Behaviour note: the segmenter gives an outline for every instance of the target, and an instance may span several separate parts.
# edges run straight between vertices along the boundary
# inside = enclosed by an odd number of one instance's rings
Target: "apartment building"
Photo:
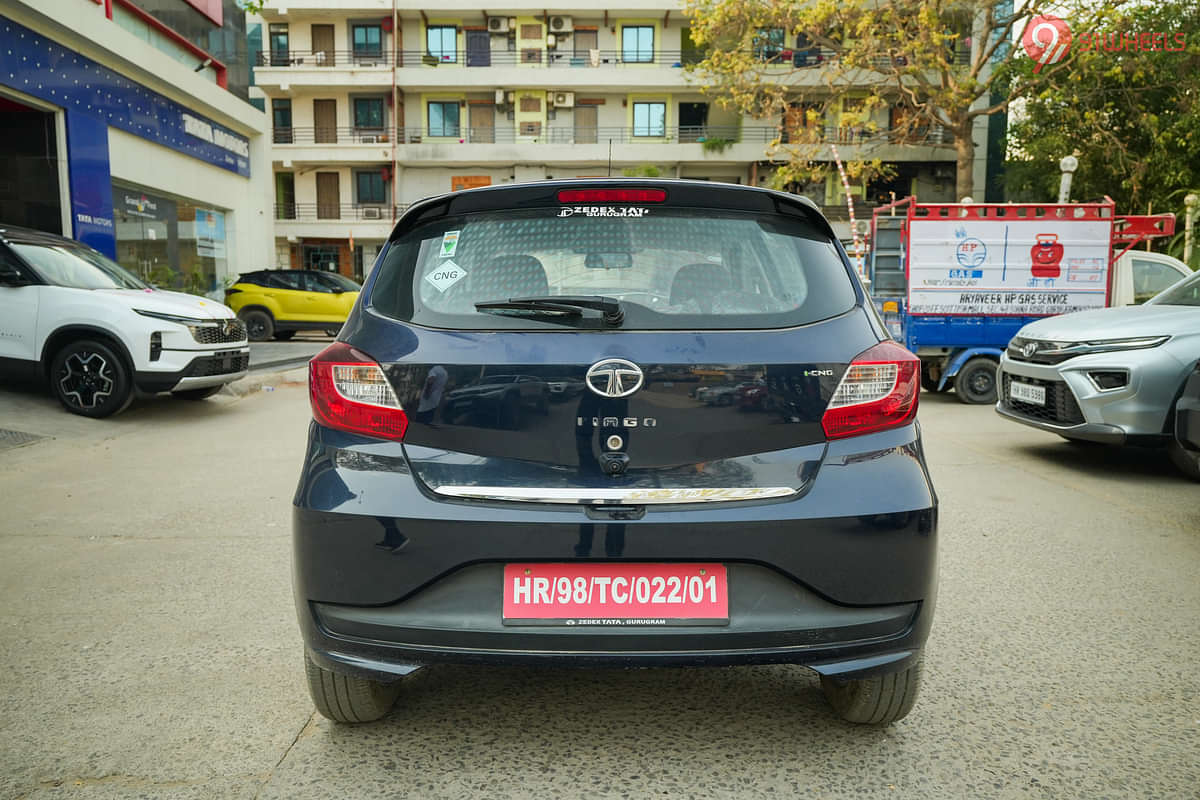
[[[834,146],[842,159],[879,158],[896,167],[896,176],[885,184],[852,188],[860,203],[918,192],[924,200],[953,200],[954,144],[941,130],[927,131],[917,140],[898,141],[888,134],[895,122],[887,108],[865,112],[861,101],[851,97],[814,124],[798,113],[791,119],[753,119],[719,108],[683,67],[699,59],[678,0],[620,0],[616,8],[591,0],[550,8],[520,0],[487,10],[450,0],[435,4],[386,0],[272,0],[250,26],[261,25],[263,48],[257,57],[255,84],[267,96],[273,125],[276,267],[333,269],[356,278],[367,272],[393,221],[409,204],[428,196],[472,187],[543,179],[646,174],[763,185],[774,168],[764,150],[782,130],[786,139],[814,143],[816,159],[831,160]],[[759,54],[765,59],[814,67],[793,76],[798,108],[822,92],[821,52],[767,36]],[[832,179],[801,190],[829,210],[848,238],[843,185]]]

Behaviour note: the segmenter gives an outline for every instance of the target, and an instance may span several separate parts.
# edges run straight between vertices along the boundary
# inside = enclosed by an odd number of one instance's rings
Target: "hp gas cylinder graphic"
[[[1058,242],[1058,235],[1053,233],[1036,234],[1036,244],[1031,248],[1032,268],[1032,276],[1039,278],[1058,278],[1062,272],[1060,266],[1064,253],[1064,246]]]

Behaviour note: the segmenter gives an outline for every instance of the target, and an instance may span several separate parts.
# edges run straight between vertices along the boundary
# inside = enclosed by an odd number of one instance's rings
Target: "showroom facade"
[[[261,268],[273,260],[269,154],[265,140],[266,116],[227,86],[227,65],[214,59],[129,0],[116,0],[118,19],[111,18],[112,8],[87,0],[40,0],[35,4],[17,0],[0,17],[0,117],[13,135],[0,149],[0,222],[62,233],[89,244],[153,284],[203,293],[217,292],[237,273]],[[180,0],[180,13],[200,14]]]

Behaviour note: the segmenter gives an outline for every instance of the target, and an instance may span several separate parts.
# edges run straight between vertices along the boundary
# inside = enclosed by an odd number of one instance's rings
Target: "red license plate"
[[[528,563],[506,565],[504,570],[503,611],[502,622],[507,625],[586,625],[590,626],[671,625],[727,625],[729,620],[726,566],[721,564],[665,563],[624,564],[620,563]]]

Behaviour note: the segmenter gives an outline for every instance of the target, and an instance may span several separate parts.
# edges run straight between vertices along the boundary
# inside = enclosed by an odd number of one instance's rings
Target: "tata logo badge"
[[[629,396],[641,388],[644,382],[644,373],[635,363],[622,359],[606,359],[592,365],[586,373],[585,381],[589,389],[601,397],[616,398]]]

